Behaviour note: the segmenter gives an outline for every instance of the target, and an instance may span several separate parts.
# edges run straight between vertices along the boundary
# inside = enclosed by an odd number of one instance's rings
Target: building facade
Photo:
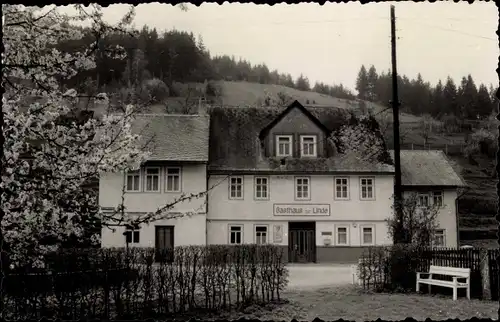
[[[345,117],[327,110],[314,109],[314,113],[296,102],[280,113],[266,109],[242,111],[224,110],[227,124],[213,127],[224,128],[224,134],[213,133],[210,148],[215,161],[209,164],[209,187],[214,186],[209,195],[207,222],[207,244],[270,243],[282,246],[290,262],[348,262],[356,260],[366,246],[391,244],[385,220],[391,216],[391,198],[393,190],[394,170],[392,165],[380,163],[372,164],[338,152],[334,143],[330,139],[332,132],[340,126]]]
[[[282,246],[289,262],[355,262],[366,247],[392,244],[386,220],[393,216],[394,167],[389,160],[369,162],[356,156],[339,152],[331,134],[347,123],[345,110],[333,108],[306,108],[296,101],[286,109],[266,108],[214,108],[206,115],[142,115],[134,126],[141,131],[144,140],[152,140],[152,155],[139,171],[134,173],[106,174],[100,178],[99,202],[103,209],[111,209],[121,203],[123,190],[126,210],[131,215],[142,215],[153,212],[185,195],[208,191],[206,196],[178,203],[169,208],[167,219],[156,220],[138,227],[102,229],[102,247],[117,247],[130,246],[168,248],[184,245],[266,243]],[[438,239],[442,246],[453,247],[457,245],[458,224],[456,210],[457,188],[465,185],[441,152],[434,151],[401,151],[402,177],[405,193],[417,192],[422,202],[439,202],[443,204],[439,217]]]
[[[136,131],[142,133],[142,140],[147,143],[153,153],[138,171],[127,173],[109,173],[101,175],[99,187],[99,203],[103,210],[111,211],[123,202],[128,216],[143,216],[167,205],[171,205],[160,219],[135,227],[106,227],[102,228],[101,243],[103,247],[122,247],[127,246],[166,248],[185,245],[206,245],[206,196],[180,202],[176,202],[184,196],[198,193],[206,190],[207,180],[208,142],[209,117],[204,115],[151,115],[138,115],[133,126]]]
[[[435,233],[434,246],[441,247],[458,247],[459,243],[459,219],[457,201],[460,196],[460,190],[466,187],[465,181],[453,168],[445,153],[441,151],[434,150],[430,151],[422,150],[402,150],[400,154],[401,158],[402,186],[404,191],[404,195],[408,198],[412,195],[416,196],[418,205],[421,206],[435,208],[437,212],[437,222],[438,228]],[[390,151],[392,157],[394,152]]]

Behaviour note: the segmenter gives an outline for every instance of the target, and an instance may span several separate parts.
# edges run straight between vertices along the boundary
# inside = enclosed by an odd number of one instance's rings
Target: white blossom
[[[10,259],[15,267],[28,263],[35,266],[43,266],[42,254],[58,249],[60,242],[69,235],[80,236],[85,232],[81,220],[102,213],[89,210],[89,206],[96,206],[96,196],[82,187],[102,172],[120,172],[143,162],[146,155],[139,146],[139,136],[133,134],[130,123],[134,120],[131,107],[121,116],[85,120],[81,123],[61,123],[60,119],[72,110],[67,101],[78,97],[78,93],[73,89],[66,90],[60,87],[60,79],[67,79],[82,71],[95,67],[94,55],[89,55],[89,51],[69,54],[61,52],[50,46],[66,39],[79,39],[84,35],[76,28],[72,27],[71,23],[88,20],[96,30],[105,30],[101,12],[96,5],[91,13],[77,4],[79,14],[71,17],[60,13],[55,9],[40,14],[40,9],[15,5],[2,5],[4,16],[4,51],[3,56],[4,72],[2,77],[6,91],[2,99],[3,129],[4,139],[2,162],[2,209],[1,228]],[[106,94],[98,96],[100,101],[107,103],[108,99]],[[27,99],[35,98],[35,102],[27,103]],[[97,240],[93,235],[93,243]]]
[[[374,163],[378,163],[382,154],[385,151],[383,139],[377,135],[364,124],[361,122],[365,119],[361,117],[360,122],[355,125],[343,125],[334,138],[334,140],[341,146],[343,154],[352,156],[363,162]]]

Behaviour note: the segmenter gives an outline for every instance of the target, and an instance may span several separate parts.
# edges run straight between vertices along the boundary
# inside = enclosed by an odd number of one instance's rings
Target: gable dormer
[[[330,132],[322,123],[303,106],[297,101],[295,101],[281,113],[270,123],[266,127],[262,129],[259,135],[266,157],[288,158],[307,158],[328,157],[326,146],[326,139]]]

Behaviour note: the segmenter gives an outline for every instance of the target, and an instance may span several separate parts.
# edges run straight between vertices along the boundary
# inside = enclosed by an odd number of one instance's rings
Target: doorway
[[[288,246],[289,254],[289,262],[295,263],[299,263],[316,262],[316,243],[315,222],[289,222]]]
[[[174,226],[155,226],[155,260],[158,262],[173,262],[174,246]]]

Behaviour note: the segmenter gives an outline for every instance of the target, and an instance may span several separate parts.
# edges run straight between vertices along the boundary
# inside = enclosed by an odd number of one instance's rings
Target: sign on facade
[[[274,212],[274,216],[287,215],[304,215],[325,216],[330,216],[330,204],[273,204]]]
[[[273,242],[276,243],[282,243],[283,237],[283,230],[282,225],[274,225],[273,238]]]

